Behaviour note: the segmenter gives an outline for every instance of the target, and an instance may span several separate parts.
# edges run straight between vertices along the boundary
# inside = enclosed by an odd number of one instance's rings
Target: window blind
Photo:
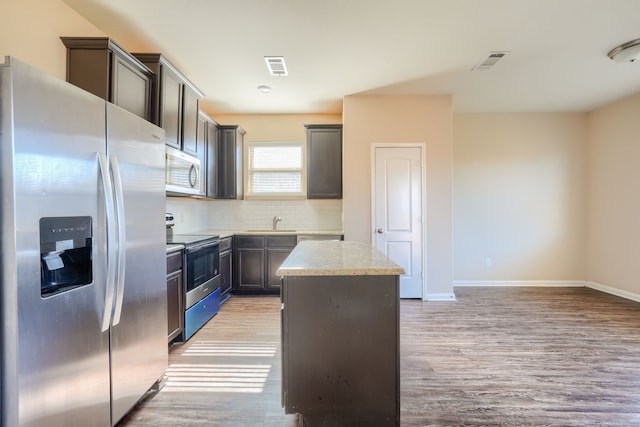
[[[247,195],[269,195],[273,196],[282,195],[303,195],[303,148],[302,143],[292,143],[249,143],[248,150],[248,182]]]

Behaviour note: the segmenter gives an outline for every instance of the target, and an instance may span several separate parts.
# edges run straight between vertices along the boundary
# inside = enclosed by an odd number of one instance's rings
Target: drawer
[[[183,250],[178,250],[180,251],[175,251],[167,254],[167,275],[173,272],[178,271],[182,269],[183,257]]]
[[[237,249],[243,248],[256,249],[260,249],[264,248],[265,240],[264,236],[236,236],[235,244]]]
[[[232,247],[232,237],[228,237],[220,240],[220,244],[219,248],[220,252],[227,251],[225,250],[230,250]]]
[[[286,236],[267,236],[266,239],[267,240],[266,247],[283,247],[292,248],[296,246],[297,242],[297,235],[288,235]]]
[[[185,341],[187,340],[213,317],[217,314],[220,308],[220,290],[219,288],[188,309],[185,313]]]

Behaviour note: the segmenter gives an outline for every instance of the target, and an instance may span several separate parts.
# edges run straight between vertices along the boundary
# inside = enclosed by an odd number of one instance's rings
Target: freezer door
[[[106,250],[104,194],[98,171],[98,152],[105,153],[104,101],[63,81],[47,75],[13,59],[0,68],[2,113],[0,122],[2,175],[2,278],[1,313],[12,313],[15,317],[3,319],[3,370],[11,375],[2,375],[3,425],[60,427],[77,426],[109,426],[109,333],[101,330],[104,313]],[[5,333],[10,328],[16,333]]]
[[[168,351],[166,336],[167,313],[166,282],[165,177],[164,130],[112,104],[107,104],[108,154],[115,186],[121,243],[119,247],[119,280],[116,293],[113,324],[111,334],[112,419],[114,423],[121,419],[156,381],[162,377],[167,367]]]

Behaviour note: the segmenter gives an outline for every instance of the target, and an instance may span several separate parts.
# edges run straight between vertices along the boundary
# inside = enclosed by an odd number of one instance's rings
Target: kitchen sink
[[[288,229],[280,229],[276,230],[268,229],[253,229],[249,230],[246,230],[246,232],[252,232],[271,233],[290,233],[295,232],[298,230]]]

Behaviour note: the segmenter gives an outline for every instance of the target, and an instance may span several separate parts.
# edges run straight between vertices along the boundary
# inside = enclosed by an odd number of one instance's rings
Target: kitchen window
[[[305,175],[304,160],[304,144],[300,142],[249,142],[247,147],[248,153],[245,198],[286,199],[305,197],[304,179]]]

